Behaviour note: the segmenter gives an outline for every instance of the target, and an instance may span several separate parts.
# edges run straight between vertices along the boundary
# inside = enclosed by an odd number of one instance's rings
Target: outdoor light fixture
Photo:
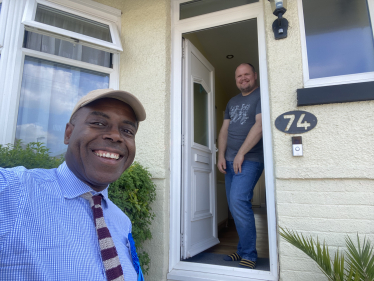
[[[285,12],[286,12],[287,8],[287,0],[268,0],[270,1],[273,12],[274,15],[278,17],[278,19],[273,22],[272,27],[274,34],[276,40],[286,38],[287,36],[288,24],[288,20],[282,17]]]

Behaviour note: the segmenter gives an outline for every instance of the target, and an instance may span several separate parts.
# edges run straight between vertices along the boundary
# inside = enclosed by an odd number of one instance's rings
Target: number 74
[[[306,131],[308,127],[312,125],[306,121],[302,122],[305,116],[305,114],[301,114],[301,115],[297,123],[297,127],[304,127]],[[291,115],[284,115],[284,119],[289,119],[289,121],[286,128],[285,127],[285,131],[288,131],[290,128],[292,124],[295,119],[295,115],[293,114],[289,114]]]

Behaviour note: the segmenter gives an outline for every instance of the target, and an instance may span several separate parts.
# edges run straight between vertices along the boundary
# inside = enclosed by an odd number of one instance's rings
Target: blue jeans
[[[253,261],[257,261],[256,238],[256,234],[255,221],[251,202],[254,188],[264,168],[264,164],[259,162],[244,160],[241,168],[243,172],[235,174],[232,161],[226,161],[226,171],[225,180],[226,192],[229,208],[234,219],[239,238],[239,242],[237,248],[237,252],[242,258]]]

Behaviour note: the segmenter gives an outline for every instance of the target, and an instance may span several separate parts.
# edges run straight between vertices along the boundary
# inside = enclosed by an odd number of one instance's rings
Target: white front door
[[[186,39],[184,43],[183,74],[183,98],[182,109],[183,121],[182,132],[183,136],[182,175],[183,181],[182,190],[181,259],[189,258],[219,243],[217,232],[216,208],[215,159],[214,116],[214,69],[204,56]]]

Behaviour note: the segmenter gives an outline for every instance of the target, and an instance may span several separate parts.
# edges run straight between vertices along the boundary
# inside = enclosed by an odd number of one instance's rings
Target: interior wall
[[[227,104],[230,99],[239,93],[235,83],[235,77],[234,73],[236,68],[240,63],[249,62],[253,64],[257,70],[259,66],[258,59],[258,55],[257,24],[256,20],[248,20],[205,30],[201,30],[188,34],[184,34],[184,37],[190,40],[214,66],[216,70],[216,122],[216,130],[218,135],[223,122],[223,114]],[[217,168],[217,180],[224,183],[224,175],[220,173]],[[233,55],[233,59],[227,59],[226,55]]]
[[[224,119],[224,113],[227,103],[231,98],[239,93],[235,83],[235,77],[234,73],[237,65],[243,62],[251,62],[258,70],[258,53],[257,30],[257,24],[255,20],[248,20],[250,21],[241,22],[186,34],[182,36],[189,40],[208,60],[214,67],[216,71],[215,83],[216,127],[217,137]],[[218,225],[226,221],[229,217],[225,186],[225,177],[216,167],[217,183],[217,219]],[[253,205],[257,207],[266,206],[265,187],[264,175],[259,180],[254,190]],[[229,54],[235,55],[231,60],[225,57]]]
[[[169,234],[169,194],[170,188],[169,184],[170,118],[170,80],[171,58],[171,21],[170,0],[154,0],[150,1],[144,0],[96,0],[97,2],[122,10],[121,33],[121,40],[124,51],[120,54],[120,89],[128,91],[137,96],[144,106],[147,114],[146,120],[140,124],[136,137],[137,152],[135,160],[148,168],[156,185],[156,200],[152,206],[156,215],[151,228],[153,239],[145,243],[145,248],[150,255],[151,267],[146,280],[166,280],[166,274],[168,270]]]

